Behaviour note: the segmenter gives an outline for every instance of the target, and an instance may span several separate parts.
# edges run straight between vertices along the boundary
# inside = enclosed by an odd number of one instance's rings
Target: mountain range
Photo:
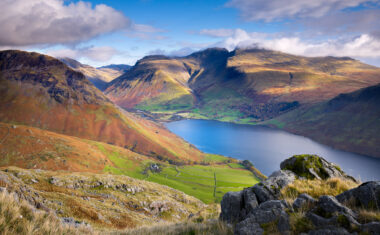
[[[354,118],[362,120],[355,123],[355,128],[362,130],[358,132],[342,127],[338,128],[333,122],[323,123],[322,118],[313,122],[314,127],[319,126],[323,129],[314,128],[313,132],[305,131],[309,121],[304,119],[303,124],[296,122],[294,117],[298,116],[299,112],[307,110],[311,113],[315,106],[327,102],[334,102],[341,94],[353,92],[363,88],[380,84],[380,69],[348,57],[306,57],[293,55],[280,52],[261,49],[237,49],[230,52],[225,49],[211,48],[184,57],[148,56],[140,60],[128,71],[108,84],[104,92],[111,101],[128,110],[137,110],[145,112],[145,116],[164,121],[185,118],[208,119],[233,122],[245,124],[258,124],[275,123],[277,119],[290,124],[286,130],[313,138],[326,144],[345,150],[373,156],[379,156],[379,151],[373,149],[378,138],[374,139],[374,135],[366,133],[372,131],[367,128],[373,119],[379,120],[378,107],[366,105],[361,107],[371,109],[371,115],[363,115],[368,111],[358,112],[338,112],[342,117],[336,121]],[[326,127],[335,138],[328,138],[324,140]],[[360,145],[353,144],[351,139],[361,139]],[[331,115],[327,112],[320,112],[320,116]],[[271,125],[279,127],[283,125]]]

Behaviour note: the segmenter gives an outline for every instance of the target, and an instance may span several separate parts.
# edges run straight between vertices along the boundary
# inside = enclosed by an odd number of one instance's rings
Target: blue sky
[[[143,56],[151,54],[165,54],[175,56],[180,56],[209,47],[224,47],[232,51],[235,47],[259,47],[307,56],[350,56],[375,65],[380,66],[380,30],[377,25],[380,19],[380,0],[321,0],[317,1],[295,0],[194,0],[190,1],[168,0],[86,0],[82,1],[60,0],[1,0],[0,5],[0,49],[14,48],[40,52],[56,56],[68,56],[90,65],[97,66],[113,63],[122,63],[133,64]]]

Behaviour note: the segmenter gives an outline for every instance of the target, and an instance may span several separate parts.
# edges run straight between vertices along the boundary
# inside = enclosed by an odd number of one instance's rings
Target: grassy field
[[[245,170],[243,166],[237,162],[228,163],[231,159],[218,155],[214,155],[210,154],[206,156],[204,165],[190,165],[178,166],[167,163],[157,162],[151,159],[136,161],[131,160],[131,158],[122,154],[115,149],[115,151],[108,151],[99,143],[97,146],[112,161],[113,166],[107,165],[104,169],[105,172],[120,175],[125,175],[140,179],[143,179],[161,184],[177,189],[197,198],[207,203],[219,202],[225,193],[229,191],[239,191],[246,187],[249,187],[259,182],[259,179],[254,176],[250,171]],[[154,172],[148,168],[153,164],[159,164],[160,172]]]

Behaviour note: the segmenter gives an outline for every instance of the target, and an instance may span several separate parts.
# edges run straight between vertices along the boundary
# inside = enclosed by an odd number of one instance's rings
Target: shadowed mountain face
[[[351,93],[341,94],[331,100],[317,104],[307,108],[303,108],[292,111],[269,122],[292,132],[302,135],[308,136],[328,145],[350,151],[373,156],[380,157],[380,124],[380,84],[362,89]]]
[[[59,58],[59,61],[60,60],[73,69],[84,74],[88,80],[92,82],[98,89],[103,90],[107,87],[107,83],[108,83],[121,75],[127,71],[130,67],[129,65],[124,65],[122,64],[118,65],[114,65],[104,66],[99,68],[95,68],[91,66],[83,64],[73,59],[65,57],[66,58]]]
[[[31,53],[19,51],[1,51],[0,56],[0,121],[4,122],[25,124],[57,132],[82,138],[95,140],[113,144],[127,148],[145,155],[166,158],[182,160],[200,160],[203,156],[201,152],[160,126],[151,122],[137,117],[120,109],[113,104],[97,89],[90,83],[82,73],[73,70],[57,59],[36,53]]]
[[[270,119],[295,108],[328,100],[341,93],[351,92],[380,82],[380,69],[349,58],[323,57],[303,57],[272,51],[256,49],[228,51],[224,49],[214,48],[192,54],[186,57],[176,58],[161,56],[151,56],[143,58],[132,69],[110,83],[105,93],[110,99],[122,107],[129,109],[133,108],[153,112],[178,112],[183,116],[242,122],[252,122]]]

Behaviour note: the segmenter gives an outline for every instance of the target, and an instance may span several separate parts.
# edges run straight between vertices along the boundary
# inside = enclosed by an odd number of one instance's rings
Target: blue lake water
[[[219,154],[232,157],[243,160],[248,158],[264,175],[269,175],[274,171],[279,169],[281,161],[295,154],[316,154],[323,157],[327,160],[336,163],[347,173],[364,181],[371,180],[380,180],[380,159],[337,150],[304,137],[296,135],[280,130],[259,126],[240,125],[215,121],[201,120],[183,120],[164,124],[169,130],[178,135],[204,152]]]

